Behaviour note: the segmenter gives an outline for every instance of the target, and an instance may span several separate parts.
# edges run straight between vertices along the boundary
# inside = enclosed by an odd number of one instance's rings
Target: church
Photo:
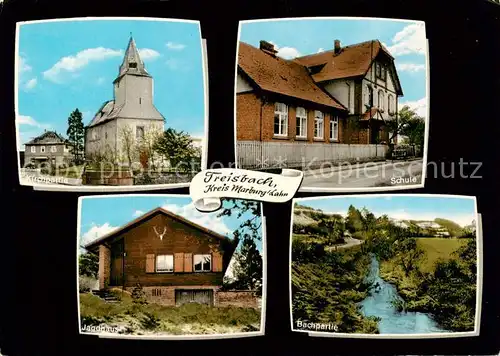
[[[137,145],[149,135],[163,133],[165,120],[164,116],[158,111],[153,102],[154,89],[152,76],[148,73],[142,60],[133,37],[131,35],[117,78],[113,81],[114,91],[114,99],[104,102],[91,121],[85,128],[85,156],[87,160],[102,159],[106,161],[125,165],[139,161],[139,155],[137,151]]]

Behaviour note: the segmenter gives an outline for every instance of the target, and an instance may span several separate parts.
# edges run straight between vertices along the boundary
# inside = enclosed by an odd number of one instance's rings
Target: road
[[[334,168],[305,172],[302,188],[354,188],[394,186],[403,185],[416,185],[421,183],[423,163],[422,159],[410,161],[387,161],[375,164],[365,164],[354,165],[342,170]]]
[[[335,251],[339,249],[344,249],[359,245],[363,243],[365,241],[353,238],[346,238],[345,241],[346,242],[345,244],[332,246],[326,248],[326,250],[331,251]]]

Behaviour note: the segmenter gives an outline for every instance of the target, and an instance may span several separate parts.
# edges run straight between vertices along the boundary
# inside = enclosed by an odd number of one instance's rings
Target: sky
[[[136,218],[156,208],[161,207],[173,213],[181,216],[189,220],[223,235],[233,238],[233,231],[237,229],[242,222],[254,216],[247,212],[238,220],[235,216],[218,218],[217,216],[220,211],[209,213],[203,213],[198,211],[194,206],[190,197],[184,196],[176,196],[176,197],[161,195],[142,196],[138,195],[129,195],[127,196],[107,196],[96,198],[86,198],[82,199],[80,216],[80,228],[79,245],[84,245],[130,222]],[[262,252],[262,241],[257,241],[257,248]]]
[[[266,21],[241,24],[240,32],[240,40],[259,48],[259,40],[265,40],[274,44],[279,56],[286,59],[290,59],[327,50],[332,50],[336,39],[340,40],[342,46],[350,45],[376,39],[380,40],[395,58],[395,62],[402,87],[404,96],[399,99],[399,108],[407,104],[421,116],[426,118],[426,52],[427,54],[425,27],[423,22],[367,19],[360,20],[354,19],[308,19],[302,20]]]
[[[142,20],[74,20],[23,24],[19,28],[17,122],[20,134],[19,146],[47,130],[54,130],[66,136],[67,119],[71,112],[77,108],[83,113],[86,126],[104,102],[113,99],[113,81],[116,77],[132,32],[147,71],[152,75],[154,88],[154,104],[166,119],[165,128],[170,127],[187,132],[196,137],[202,137],[204,132],[204,86],[201,38],[199,24],[182,22]]]
[[[327,213],[335,213],[345,216],[350,205],[352,205],[358,209],[365,207],[377,217],[386,214],[391,218],[399,220],[433,220],[436,218],[442,218],[451,220],[462,226],[471,224],[476,219],[475,202],[472,198],[454,197],[439,197],[417,196],[394,195],[390,196],[366,196],[362,197],[350,196],[339,198],[331,198],[316,200],[298,200],[299,204],[322,210]]]

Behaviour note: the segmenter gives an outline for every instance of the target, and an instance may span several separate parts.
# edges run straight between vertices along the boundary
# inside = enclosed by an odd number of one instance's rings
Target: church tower
[[[120,108],[120,117],[124,118],[149,119],[161,118],[161,114],[157,111],[153,104],[153,77],[148,73],[142,60],[133,37],[130,38],[122,63],[119,68],[119,72],[117,78],[113,81],[114,87],[114,103],[115,107]]]

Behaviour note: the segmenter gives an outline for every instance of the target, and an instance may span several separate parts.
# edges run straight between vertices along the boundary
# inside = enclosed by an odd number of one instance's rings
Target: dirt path
[[[344,249],[359,245],[363,243],[365,241],[353,238],[347,238],[345,239],[346,243],[341,245],[330,246],[325,249],[328,251],[334,251],[340,249]]]

